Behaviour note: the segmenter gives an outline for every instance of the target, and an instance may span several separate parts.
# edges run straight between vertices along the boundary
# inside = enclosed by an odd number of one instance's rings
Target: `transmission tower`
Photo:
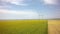
[[[43,15],[39,13],[41,13],[42,12],[38,11],[38,17],[39,19],[43,19]]]

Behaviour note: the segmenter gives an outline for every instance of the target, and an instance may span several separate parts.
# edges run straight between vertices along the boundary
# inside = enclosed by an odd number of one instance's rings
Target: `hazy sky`
[[[40,19],[38,18],[42,19],[46,19],[55,18],[60,18],[60,0],[0,0],[0,19]],[[39,16],[40,13],[40,18]]]

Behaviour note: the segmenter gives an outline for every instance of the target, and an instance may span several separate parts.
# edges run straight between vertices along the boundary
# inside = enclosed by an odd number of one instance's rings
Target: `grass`
[[[47,20],[0,20],[0,34],[48,34],[48,33],[47,30],[48,32]]]

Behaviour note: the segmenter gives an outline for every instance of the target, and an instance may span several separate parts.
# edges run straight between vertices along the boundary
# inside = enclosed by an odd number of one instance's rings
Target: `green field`
[[[48,34],[48,29],[47,20],[0,20],[0,34]]]

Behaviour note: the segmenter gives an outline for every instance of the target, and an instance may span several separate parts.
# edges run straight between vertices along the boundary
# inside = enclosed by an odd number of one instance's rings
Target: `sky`
[[[60,0],[0,0],[0,19],[47,19],[60,18]]]

